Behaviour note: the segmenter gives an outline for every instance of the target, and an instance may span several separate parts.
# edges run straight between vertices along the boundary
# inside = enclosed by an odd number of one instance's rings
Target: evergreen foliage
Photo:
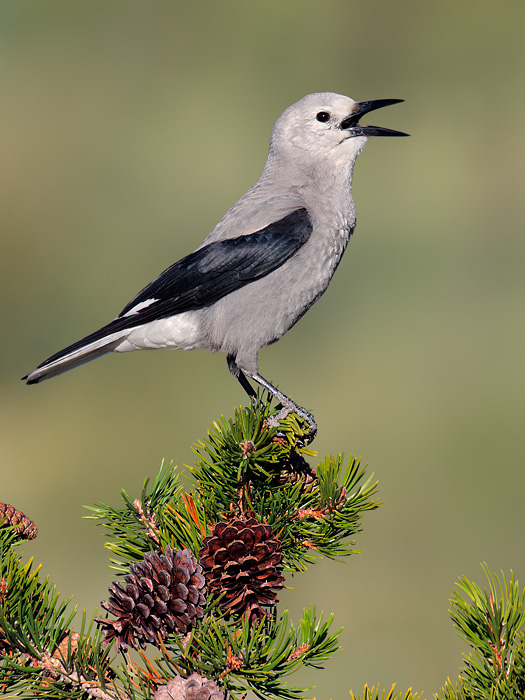
[[[476,584],[463,577],[459,581],[451,599],[451,617],[459,633],[471,648],[471,653],[465,657],[465,666],[456,685],[451,685],[450,680],[437,696],[436,700],[516,700],[525,698],[525,669],[524,590],[520,594],[519,586],[512,572],[508,583],[503,574],[501,578],[492,574],[486,565],[484,565],[489,587],[483,590]]]
[[[214,690],[213,698],[241,700],[249,690],[263,700],[294,700],[304,697],[308,689],[289,684],[288,677],[303,665],[320,669],[338,649],[338,631],[331,630],[333,619],[307,607],[298,621],[291,621],[287,610],[279,611],[276,594],[286,573],[303,571],[323,557],[340,558],[356,552],[355,541],[364,514],[378,507],[375,484],[355,457],[327,456],[313,469],[306,460],[315,454],[302,443],[308,427],[291,414],[271,428],[277,409],[259,402],[213,424],[206,437],[195,448],[196,462],[184,479],[172,466],[162,466],[154,480],[146,479],[138,499],[123,492],[120,508],[98,502],[87,516],[104,529],[119,592],[117,618],[91,619],[84,613],[73,632],[78,610],[61,598],[48,578],[42,580],[31,560],[24,564],[17,549],[27,527],[21,528],[23,512],[14,519],[0,518],[0,695],[24,698],[127,700],[150,700],[171,697],[166,683],[175,678],[197,678]],[[461,577],[451,600],[452,621],[471,649],[456,685],[448,681],[434,700],[503,700],[525,698],[525,672],[524,595],[513,576],[497,578],[485,567],[489,587],[485,589]],[[229,568],[223,590],[213,594],[198,592],[195,577],[215,566]],[[419,700],[422,696],[365,686],[361,695],[350,694],[351,700]],[[150,644],[132,657],[127,648],[133,627],[138,634],[147,628]],[[185,634],[169,626],[174,613],[192,616]],[[240,594],[256,602],[257,617],[241,614]],[[206,537],[206,569],[198,564]]]
[[[120,508],[98,502],[88,516],[105,530],[112,567],[120,580],[125,577],[118,602],[125,629],[146,624],[139,614],[147,615],[148,638],[152,638],[158,606],[163,606],[162,628],[156,644],[139,653],[139,662],[129,655],[119,620],[105,626],[117,640],[117,645],[106,644],[97,625],[84,621],[79,634],[70,631],[76,611],[63,602],[47,579],[42,582],[30,563],[24,566],[17,555],[18,533],[11,527],[1,527],[3,592],[0,602],[1,653],[0,691],[18,692],[21,697],[90,698],[133,700],[152,699],[156,690],[178,675],[187,677],[194,673],[216,681],[233,700],[242,698],[249,689],[261,698],[291,699],[303,697],[306,690],[289,684],[286,678],[303,665],[320,669],[338,648],[338,631],[331,630],[333,621],[309,607],[298,622],[291,622],[287,611],[278,612],[276,595],[264,593],[260,620],[224,610],[221,602],[227,593],[232,596],[239,587],[261,597],[268,580],[280,581],[286,572],[304,571],[323,556],[339,558],[353,553],[363,514],[377,507],[376,484],[366,478],[358,458],[345,459],[340,455],[323,459],[315,471],[305,460],[315,455],[302,444],[309,427],[292,414],[280,421],[278,429],[270,425],[278,410],[260,402],[235,411],[235,417],[214,423],[204,440],[195,447],[196,463],[183,482],[181,474],[163,464],[154,480],[146,479],[139,497],[134,499],[123,490]],[[235,521],[239,539],[227,548],[233,560],[228,563],[236,588],[208,597],[202,615],[185,635],[166,632],[171,606],[186,604],[187,592],[180,599],[172,592],[179,585],[163,586],[157,575],[180,575],[180,571],[140,563],[160,561],[156,553],[187,549],[198,562],[204,539],[221,530],[228,539],[227,523]],[[278,547],[279,556],[264,557],[268,546]],[[208,563],[221,553],[207,552]],[[128,603],[134,617],[125,618]],[[270,539],[257,541],[263,531]],[[136,580],[146,570],[147,579]],[[157,656],[150,653],[157,646]]]
[[[33,569],[32,560],[23,565],[16,548],[20,538],[15,528],[1,528],[0,533],[0,694],[9,693],[13,696],[47,698],[87,698],[86,689],[95,688],[103,692],[106,684],[114,675],[109,666],[109,647],[103,648],[101,637],[92,620],[88,625],[83,615],[79,633],[73,633],[69,627],[77,611],[70,608],[68,600],[62,601],[54,586],[47,579],[41,580],[39,576],[39,567]]]

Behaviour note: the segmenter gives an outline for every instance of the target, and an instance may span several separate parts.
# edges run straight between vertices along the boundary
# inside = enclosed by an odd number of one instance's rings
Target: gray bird
[[[403,101],[390,99],[359,102],[335,93],[316,93],[308,95],[284,111],[273,126],[268,157],[261,177],[225,215],[195,251],[172,265],[135,296],[115,319],[95,332],[50,357],[24,378],[29,385],[52,377],[107,353],[160,348],[199,349],[226,354],[229,369],[252,399],[257,395],[247,378],[256,382],[276,398],[282,406],[281,416],[293,411],[310,424],[308,440],[312,440],[317,428],[312,415],[278,390],[258,373],[258,350],[280,339],[305,313],[326,290],[355,228],[356,214],[351,188],[354,163],[370,136],[407,136],[403,132],[359,124],[361,117],[373,110]]]

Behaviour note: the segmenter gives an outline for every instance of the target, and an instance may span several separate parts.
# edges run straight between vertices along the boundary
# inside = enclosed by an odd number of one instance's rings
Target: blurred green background
[[[174,2],[1,0],[0,9],[1,130],[0,134],[2,353],[0,365],[1,499],[26,511],[39,525],[39,538],[24,548],[77,604],[90,610],[107,596],[110,575],[102,531],[83,519],[83,505],[100,500],[117,504],[121,487],[137,496],[145,475],[155,475],[162,458],[182,465],[193,461],[191,446],[221,413],[228,415],[245,397],[220,356],[161,352],[106,357],[37,387],[26,387],[18,379],[46,357],[113,318],[134,293],[169,264],[194,249],[231,204],[257,179],[264,163],[271,124],[284,108],[311,91],[336,91],[357,99],[406,98],[406,103],[378,113],[371,122],[412,133],[411,139],[372,139],[357,163],[354,184],[359,226],[328,293],[278,345],[261,352],[261,372],[314,412],[320,428],[315,446],[319,452],[360,453],[379,479],[384,508],[366,518],[358,544],[364,553],[338,564],[325,561],[292,581],[281,600],[297,617],[304,604],[335,614],[337,625],[343,625],[342,650],[323,671],[300,674],[292,680],[317,685],[317,698],[343,698],[366,682],[413,687],[429,696],[460,669],[463,647],[448,618],[448,597],[462,573],[483,583],[482,560],[496,571],[513,569],[525,585],[524,530],[525,180],[523,2],[296,0]]]

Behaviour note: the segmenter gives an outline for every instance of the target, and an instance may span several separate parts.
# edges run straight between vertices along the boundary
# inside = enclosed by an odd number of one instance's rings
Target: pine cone
[[[20,539],[25,539],[30,540],[36,538],[38,533],[37,528],[32,520],[26,516],[22,511],[18,511],[15,507],[6,503],[0,502],[0,520],[4,519],[2,526],[18,526],[17,531]]]
[[[110,589],[111,596],[108,602],[102,602],[102,607],[117,617],[116,621],[97,617],[96,621],[105,629],[105,641],[109,642],[115,639],[122,645],[144,648],[147,642],[159,647],[159,636],[163,639],[170,633],[186,634],[203,615],[203,609],[206,599],[205,581],[201,567],[188,549],[177,551],[168,546],[164,554],[154,551],[147,553],[141,562],[132,564],[124,583],[116,582]]]
[[[283,558],[280,541],[274,536],[271,526],[258,523],[255,518],[245,519],[238,518],[228,523],[219,523],[214,526],[213,534],[205,538],[199,555],[210,593],[224,594],[219,605],[224,612],[228,611],[240,615],[248,615],[251,621],[259,620],[266,614],[261,606],[274,605],[278,600],[275,591],[282,588],[284,579],[280,572],[280,566]]]
[[[160,686],[154,695],[154,700],[229,700],[231,695],[226,691],[222,691],[216,683],[203,677],[196,673],[194,673],[186,679],[178,676],[169,681],[167,685]]]

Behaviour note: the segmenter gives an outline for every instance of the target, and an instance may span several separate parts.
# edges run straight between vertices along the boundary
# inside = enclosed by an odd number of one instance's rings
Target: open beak
[[[358,123],[362,116],[374,110],[405,101],[400,99],[380,99],[356,103],[357,108],[355,112],[344,119],[340,125],[340,129],[351,132],[353,136],[410,136],[406,133],[377,126],[363,126]]]

